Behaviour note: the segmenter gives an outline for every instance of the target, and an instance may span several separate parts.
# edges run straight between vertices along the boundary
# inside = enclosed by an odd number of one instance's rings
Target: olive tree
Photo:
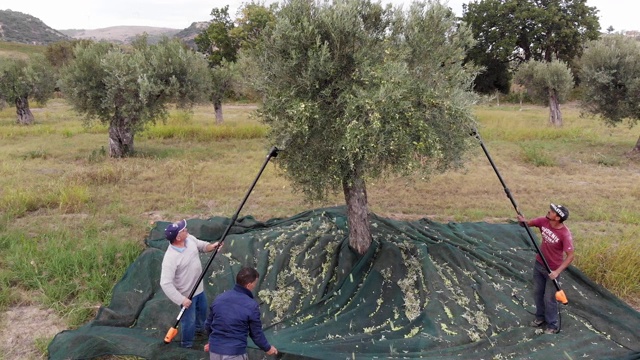
[[[210,89],[210,101],[214,104],[215,117],[218,124],[223,122],[222,102],[239,84],[238,75],[235,71],[237,54],[241,47],[248,48],[253,47],[262,32],[274,19],[273,4],[270,9],[256,2],[244,4],[239,11],[239,16],[234,24],[228,13],[229,5],[222,8],[214,8],[211,12],[212,19],[208,27],[196,37],[195,41],[199,51],[207,56],[211,72],[212,81]]]
[[[561,61],[555,60],[548,62],[530,60],[520,66],[515,75],[515,79],[516,83],[523,85],[532,96],[536,100],[544,102],[548,101],[550,111],[549,120],[550,124],[556,126],[562,126],[562,116],[560,108],[560,103],[565,101],[565,99],[573,87],[573,76],[567,64]]]
[[[34,99],[40,103],[44,103],[52,97],[55,85],[55,78],[53,70],[44,57],[35,55],[28,59],[9,59],[1,60],[0,65],[0,104],[7,103],[11,103],[15,104],[18,124],[29,125],[35,121],[33,114],[30,109],[29,102],[29,98]]]
[[[640,41],[621,35],[608,35],[596,41],[591,42],[587,45],[581,60],[582,69],[581,74],[583,93],[583,107],[592,114],[599,115],[609,126],[615,126],[621,123],[626,119],[630,127],[634,126],[640,118]],[[640,137],[632,151],[640,154]]]
[[[223,123],[223,118],[222,101],[232,85],[231,82],[233,78],[232,74],[228,70],[229,64],[236,61],[238,49],[238,41],[232,37],[230,31],[236,27],[229,15],[229,5],[222,8],[213,8],[210,15],[212,16],[209,26],[205,29],[194,39],[199,51],[207,57],[212,81],[208,90],[210,99],[213,104],[214,108],[216,123]]]
[[[96,119],[109,126],[109,153],[111,157],[126,157],[134,152],[134,134],[144,128],[144,124],[160,119],[164,120],[168,114],[168,105],[174,101],[180,107],[188,108],[195,103],[204,100],[209,82],[209,74],[206,60],[200,55],[188,49],[178,41],[165,39],[155,45],[148,45],[145,38],[140,38],[130,49],[103,42],[76,46],[74,54],[75,60],[63,70],[62,89],[66,97],[77,112],[85,115],[86,123]]]
[[[221,8],[213,8],[211,12],[212,18],[208,27],[198,34],[194,40],[200,52],[206,54],[209,63],[212,67],[220,65],[224,59],[233,63],[236,59],[238,50],[238,42],[235,38],[231,36],[231,31],[236,26],[229,16],[229,6],[227,5]]]
[[[71,40],[65,41],[60,41],[47,45],[44,54],[47,60],[55,69],[59,69],[63,67],[67,64],[73,61],[74,53],[74,48],[78,45],[86,46],[92,43],[94,40],[84,39],[75,39]]]
[[[465,51],[474,44],[471,33],[464,25],[459,25],[454,14],[448,7],[432,1],[412,3],[406,11],[366,0],[351,0],[329,3],[300,0],[291,0],[284,3],[277,14],[274,26],[267,29],[261,42],[248,52],[245,68],[256,70],[250,77],[263,99],[258,115],[271,128],[269,139],[274,144],[287,146],[278,159],[295,188],[312,200],[323,199],[330,193],[343,192],[347,207],[350,245],[359,254],[366,252],[372,243],[368,219],[367,181],[392,173],[409,174],[420,171],[444,170],[460,164],[463,153],[467,150],[474,120],[471,110],[474,98],[470,90],[476,69],[464,66]]]
[[[218,66],[212,67],[210,69],[211,80],[209,92],[210,96],[209,100],[213,103],[214,107],[216,123],[221,125],[224,121],[224,118],[222,108],[222,102],[224,99],[233,88],[235,75],[235,63],[231,63],[224,60]]]

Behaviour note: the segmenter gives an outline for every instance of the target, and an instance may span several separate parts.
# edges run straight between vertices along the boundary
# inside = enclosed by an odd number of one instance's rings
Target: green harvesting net
[[[640,314],[572,267],[563,273],[561,285],[569,300],[569,305],[561,307],[561,333],[548,336],[527,325],[532,319],[531,272],[535,251],[524,229],[516,224],[460,223],[443,224],[424,219],[417,221],[396,221],[371,215],[373,243],[366,255],[358,256],[348,246],[347,222],[344,207],[311,210],[290,218],[259,222],[250,217],[241,218],[234,225],[204,279],[208,301],[233,286],[236,272],[244,265],[256,266],[261,275],[257,293],[267,337],[279,350],[282,359],[415,359],[419,358],[440,359],[640,359]],[[170,345],[162,342],[167,331],[174,323],[180,308],[167,299],[159,286],[162,257],[167,246],[163,231],[168,223],[159,221],[146,240],[148,247],[130,267],[114,288],[111,304],[100,309],[94,320],[78,329],[59,333],[49,345],[50,359],[82,359],[113,355],[131,355],[151,359],[208,359],[208,354],[202,351],[203,339],[194,350],[179,348],[180,333]],[[205,220],[188,220],[190,233],[203,240],[216,241],[221,237],[231,219],[217,217]],[[250,358],[261,358],[264,354],[253,346],[249,350]],[[202,254],[201,261],[206,264],[211,254]]]

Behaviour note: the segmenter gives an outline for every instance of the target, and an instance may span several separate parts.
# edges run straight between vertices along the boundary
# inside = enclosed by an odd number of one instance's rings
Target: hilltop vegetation
[[[44,45],[53,43],[58,41],[69,40],[70,37],[48,26],[39,19],[30,15],[19,12],[8,10],[0,10],[0,39],[4,41],[28,44],[33,44]]]

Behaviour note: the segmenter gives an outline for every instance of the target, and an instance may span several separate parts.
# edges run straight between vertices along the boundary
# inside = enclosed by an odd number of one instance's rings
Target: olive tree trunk
[[[33,124],[34,120],[34,116],[30,110],[29,105],[28,98],[24,96],[20,96],[22,97],[17,97],[15,101],[17,117],[17,123],[23,125],[28,125]]]
[[[354,173],[351,179],[343,181],[343,189],[347,206],[347,213],[349,228],[349,244],[358,254],[364,254],[369,248],[371,244],[371,234],[368,219],[368,209],[367,196],[365,182],[362,176],[362,171],[358,168]]]
[[[634,148],[632,149],[632,153],[639,154],[640,154],[640,137],[639,137]]]
[[[109,155],[113,158],[121,158],[133,154],[134,150],[134,131],[131,125],[133,123],[128,119],[119,119],[110,123],[109,132]]]
[[[549,120],[551,125],[558,126],[562,126],[562,115],[560,109],[559,101],[557,92],[553,89],[549,89],[549,101],[550,115]]]
[[[213,101],[214,107],[215,112],[216,124],[222,124],[223,122],[223,117],[222,104],[221,100],[217,100],[217,99]]]

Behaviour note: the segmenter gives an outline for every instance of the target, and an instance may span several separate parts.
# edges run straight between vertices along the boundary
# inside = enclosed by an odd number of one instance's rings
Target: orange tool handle
[[[566,305],[568,304],[568,300],[563,290],[560,290],[556,292],[555,296],[557,301],[561,302],[562,304]]]
[[[178,329],[175,327],[171,327],[168,331],[164,339],[165,344],[169,344],[177,334],[178,333]]]

